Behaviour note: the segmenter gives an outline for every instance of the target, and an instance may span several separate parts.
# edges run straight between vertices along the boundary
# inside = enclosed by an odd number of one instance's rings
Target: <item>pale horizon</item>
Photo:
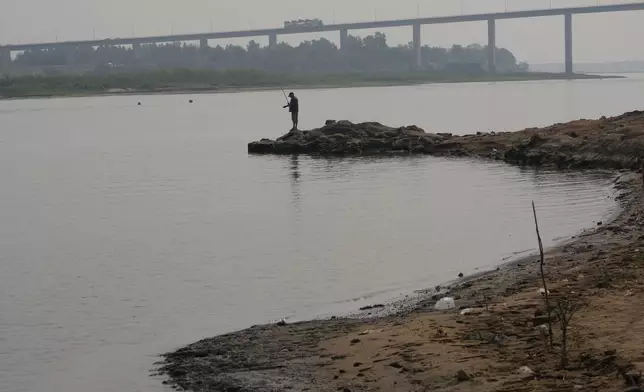
[[[177,2],[144,0],[22,0],[18,3],[13,0],[0,0],[0,6],[7,11],[0,14],[0,44],[12,44],[174,34],[178,34],[280,27],[285,20],[305,18],[320,18],[326,23],[335,23],[405,18],[495,12],[512,11],[550,7],[550,0],[491,0],[483,3],[474,0],[446,1],[400,0],[394,3],[381,0],[371,0],[368,5],[337,0],[329,0],[323,3],[306,0],[275,0],[269,5],[259,0],[215,1],[191,0],[181,5]],[[638,47],[638,37],[644,35],[644,11],[626,12],[573,16],[573,46],[574,62],[581,63],[644,60],[644,52],[632,49]],[[518,60],[534,64],[563,62],[563,17],[534,18],[497,21],[497,45],[513,52]],[[444,25],[425,25],[422,30],[422,45],[448,47],[454,44],[487,44],[487,26],[485,21]],[[365,36],[377,30],[385,33],[391,46],[411,42],[411,28],[387,28],[387,29],[349,31],[351,35]],[[302,41],[325,37],[333,42],[339,43],[339,33],[332,32],[279,37],[279,40],[295,45]],[[552,0],[552,7],[589,6],[598,4],[618,4],[624,1]],[[253,39],[265,46],[268,37],[229,40],[211,40],[210,45],[234,43],[243,45]]]

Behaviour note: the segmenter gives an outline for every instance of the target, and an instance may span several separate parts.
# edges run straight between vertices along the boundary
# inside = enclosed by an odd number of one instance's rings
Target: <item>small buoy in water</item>
[[[192,98],[190,101],[189,99],[189,103],[193,103],[193,102]]]
[[[141,106],[141,102],[138,102],[138,106]]]

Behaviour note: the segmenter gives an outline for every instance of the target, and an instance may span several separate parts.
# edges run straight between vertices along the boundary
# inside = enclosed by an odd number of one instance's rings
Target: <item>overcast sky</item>
[[[418,13],[422,16],[450,15],[463,13],[500,12],[506,8],[506,0],[254,0],[0,0],[0,44],[9,44],[45,41],[121,37],[211,31],[221,31],[281,26],[284,20],[303,18],[321,18],[325,23],[391,19],[414,17]],[[584,62],[624,60],[644,60],[644,46],[640,38],[644,36],[644,11],[573,16],[573,42],[575,61]],[[509,48],[521,60],[533,63],[550,62],[561,62],[563,57],[563,17],[541,18],[497,21],[497,46]],[[487,28],[485,23],[464,23],[423,27],[423,44],[450,46],[454,44],[487,43]],[[550,7],[550,0],[507,0],[507,10],[518,10]],[[384,29],[391,44],[405,43],[411,40],[411,28]],[[552,0],[552,7],[595,5],[597,0]],[[290,43],[316,38],[320,34],[288,36],[284,39]],[[337,43],[339,37],[336,33],[323,35]],[[600,0],[601,4],[618,3],[628,1]],[[364,35],[370,31],[354,31],[349,34]],[[268,39],[263,37],[257,40],[264,45]]]

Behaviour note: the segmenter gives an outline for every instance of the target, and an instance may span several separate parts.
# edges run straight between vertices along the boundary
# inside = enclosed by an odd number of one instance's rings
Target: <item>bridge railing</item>
[[[371,18],[367,17],[360,18],[359,22],[382,21],[390,19],[405,19],[433,17],[440,17],[494,13],[499,13],[523,11],[531,11],[549,9],[559,9],[575,7],[589,7],[607,5],[629,4],[638,3],[644,3],[644,0],[583,0],[579,1],[571,0],[540,0],[537,2],[530,2],[530,6],[525,6],[525,1],[521,0],[490,0],[486,1],[474,0],[439,0],[438,2],[434,1],[428,4],[419,5],[413,9],[410,7],[403,15],[399,14],[394,18],[387,17],[388,12],[377,8],[373,10],[373,14]],[[358,20],[335,20],[334,16],[334,22],[341,23],[345,23],[358,22]]]

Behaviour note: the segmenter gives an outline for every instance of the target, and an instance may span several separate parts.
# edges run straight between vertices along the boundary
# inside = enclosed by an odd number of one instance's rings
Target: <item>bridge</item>
[[[109,45],[131,45],[136,52],[142,44],[151,44],[194,41],[199,42],[201,48],[206,48],[209,40],[233,38],[269,36],[269,46],[277,45],[279,35],[340,31],[340,49],[346,46],[349,30],[399,27],[412,26],[413,46],[415,53],[416,65],[420,67],[422,63],[421,25],[443,24],[467,22],[486,21],[488,26],[487,65],[489,73],[495,73],[496,20],[557,16],[563,16],[564,21],[565,73],[573,74],[573,63],[572,14],[590,14],[644,10],[644,3],[627,3],[621,4],[557,8],[491,13],[432,17],[335,24],[316,27],[281,28],[171,35],[93,40],[37,43],[0,46],[0,69],[11,63],[11,52],[56,48],[65,50],[72,55],[81,47],[93,47]]]

